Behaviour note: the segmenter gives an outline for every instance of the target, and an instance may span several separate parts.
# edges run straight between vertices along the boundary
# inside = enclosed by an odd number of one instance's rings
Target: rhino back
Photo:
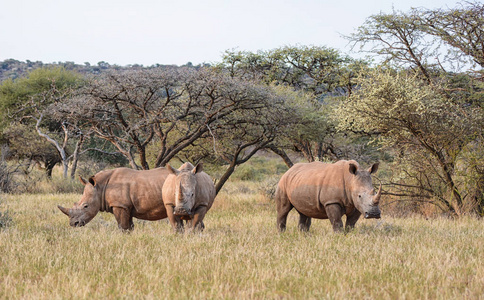
[[[195,175],[197,180],[196,192],[197,196],[196,201],[193,207],[197,207],[201,205],[206,205],[209,209],[212,205],[215,197],[215,187],[212,178],[208,174],[204,172],[200,172]],[[164,184],[163,189],[163,199],[165,204],[168,203],[175,205],[175,185],[176,175],[170,174],[167,178]]]
[[[175,199],[175,184],[176,176],[173,174],[169,174],[166,179],[163,186],[162,191],[162,195],[164,204],[171,204],[174,206],[176,202]]]
[[[304,163],[294,165],[281,179],[279,187],[286,195],[293,206],[300,212],[309,217],[324,219],[328,217],[324,209],[324,205],[336,203],[345,206],[351,206],[348,202],[345,191],[345,169],[346,161],[340,161],[334,164],[329,164],[320,162]]]
[[[105,188],[105,198],[110,207],[122,207],[133,211],[133,216],[141,219],[152,220],[157,220],[166,217],[166,212],[164,208],[162,197],[162,186],[169,173],[165,168],[160,168],[149,170],[142,170],[140,171],[127,168],[118,168],[113,171]]]
[[[197,198],[195,206],[205,205],[209,210],[212,205],[214,201],[216,194],[215,187],[212,178],[208,174],[204,172],[196,173],[197,183],[197,187],[196,191],[197,195]]]

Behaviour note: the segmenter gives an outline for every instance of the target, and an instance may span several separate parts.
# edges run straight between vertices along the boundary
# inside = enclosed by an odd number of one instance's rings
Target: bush
[[[235,180],[252,181],[256,181],[260,182],[266,179],[275,175],[280,177],[283,173],[287,171],[287,166],[282,163],[280,159],[267,157],[260,155],[252,157],[248,162],[238,166],[231,179]]]
[[[0,230],[4,229],[10,226],[12,222],[12,218],[10,217],[9,212],[7,209],[5,212],[1,212],[0,210]]]
[[[0,211],[0,230],[4,229],[10,226],[12,222],[12,219],[10,215],[8,210],[4,211],[5,212]],[[0,204],[1,206],[1,201]]]
[[[7,155],[8,151],[8,147],[6,146],[2,146],[0,150],[0,192],[7,193],[12,192],[15,188],[15,184],[13,178],[19,167],[15,167],[9,166],[6,160]]]

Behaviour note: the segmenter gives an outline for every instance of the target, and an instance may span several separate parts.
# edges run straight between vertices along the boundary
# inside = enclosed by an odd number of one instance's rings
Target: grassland
[[[173,234],[167,221],[148,222],[136,221],[134,231],[129,234],[120,232],[112,214],[99,213],[90,224],[82,228],[70,228],[66,217],[56,208],[57,203],[68,206],[79,199],[78,194],[43,194],[1,195],[0,211],[7,212],[12,221],[7,227],[0,228],[0,299],[165,299],[169,298],[190,299],[484,299],[484,221],[473,218],[462,218],[455,220],[444,218],[427,219],[419,217],[401,219],[384,217],[380,220],[360,220],[355,230],[345,235],[332,233],[329,221],[314,220],[310,233],[297,232],[297,213],[293,212],[289,216],[287,233],[279,234],[275,227],[275,204],[258,192],[258,183],[240,182],[227,184],[206,217],[206,230],[200,234]]]

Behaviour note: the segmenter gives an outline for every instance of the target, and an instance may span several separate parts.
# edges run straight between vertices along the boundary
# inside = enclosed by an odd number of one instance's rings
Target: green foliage
[[[328,117],[331,113],[332,103],[337,101],[332,97],[350,94],[354,87],[354,78],[358,72],[367,68],[367,62],[352,59],[331,48],[315,46],[287,46],[268,51],[259,51],[255,53],[244,51],[227,51],[219,68],[225,68],[234,77],[248,78],[261,81],[272,86],[280,95],[284,95],[286,100],[284,105],[290,116],[288,126],[281,128],[279,137],[272,145],[272,150],[284,157],[286,150],[297,149],[309,162],[318,159],[341,159],[344,152],[340,149],[346,144],[353,144],[347,140],[342,143],[336,143],[342,140],[341,136],[337,136],[335,126]]]
[[[82,77],[78,74],[72,71],[68,71],[62,67],[43,67],[31,71],[24,77],[17,78],[16,80],[8,79],[2,82],[0,86],[0,120],[2,120],[0,124],[0,129],[5,128],[12,119],[13,115],[19,118],[26,115],[32,111],[28,109],[19,112],[31,99],[41,93],[50,90],[55,85],[55,90],[63,90],[78,87],[82,82]],[[52,98],[42,104],[44,107],[51,104]]]
[[[428,85],[414,76],[409,76],[405,74],[378,70],[361,78],[359,91],[341,103],[335,113],[340,129],[358,131],[376,135],[375,139],[386,151],[392,151],[396,154],[395,167],[405,174],[406,179],[414,182],[410,186],[420,189],[419,197],[429,193],[450,208],[463,209],[465,197],[456,176],[459,162],[463,162],[461,158],[467,153],[467,145],[482,140],[481,133],[484,115],[479,107],[457,105],[443,93],[443,88]]]
[[[7,147],[4,146],[0,148],[0,194],[3,193],[7,193],[13,190],[14,185],[12,179],[16,170],[9,166],[6,159],[7,153]]]
[[[465,57],[470,58],[473,62],[481,67],[484,67],[484,50],[482,46],[482,41],[484,41],[484,5],[481,1],[473,1],[462,1],[454,8],[431,10],[419,8],[412,9],[412,14],[419,16],[418,20],[421,26],[421,30],[430,35],[438,38],[447,45],[454,49],[448,59],[459,60]]]
[[[12,222],[12,218],[10,215],[8,210],[4,211],[5,212],[0,211],[0,230],[6,229],[7,227],[11,226]]]
[[[263,156],[254,156],[246,163],[236,168],[235,172],[231,178],[234,180],[251,181],[261,181],[265,179],[274,175],[277,176],[281,176],[288,168],[279,160],[272,158],[267,158]]]

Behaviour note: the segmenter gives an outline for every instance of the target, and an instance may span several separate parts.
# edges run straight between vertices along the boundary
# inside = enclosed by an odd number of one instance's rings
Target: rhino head
[[[70,221],[70,226],[77,227],[84,226],[94,218],[101,208],[102,192],[96,183],[94,176],[87,181],[79,176],[80,181],[85,185],[84,189],[83,194],[79,202],[75,203],[73,207],[69,209],[63,207],[59,205],[58,208],[65,214],[69,217]]]
[[[349,171],[353,176],[350,186],[353,202],[356,208],[363,214],[365,218],[380,218],[381,214],[379,207],[379,202],[380,202],[382,186],[380,184],[378,192],[376,193],[372,183],[371,174],[375,174],[378,169],[379,164],[377,163],[373,164],[368,170],[361,170],[357,164],[349,163]]]
[[[168,163],[166,166],[170,173],[176,176],[174,181],[175,187],[174,186],[175,196],[175,203],[174,214],[177,216],[187,216],[191,217],[193,213],[192,209],[194,208],[195,202],[197,196],[196,193],[197,181],[196,174],[202,172],[203,166],[202,162],[196,165],[198,166],[192,167],[194,166],[188,163],[182,166],[178,169],[173,168]]]

